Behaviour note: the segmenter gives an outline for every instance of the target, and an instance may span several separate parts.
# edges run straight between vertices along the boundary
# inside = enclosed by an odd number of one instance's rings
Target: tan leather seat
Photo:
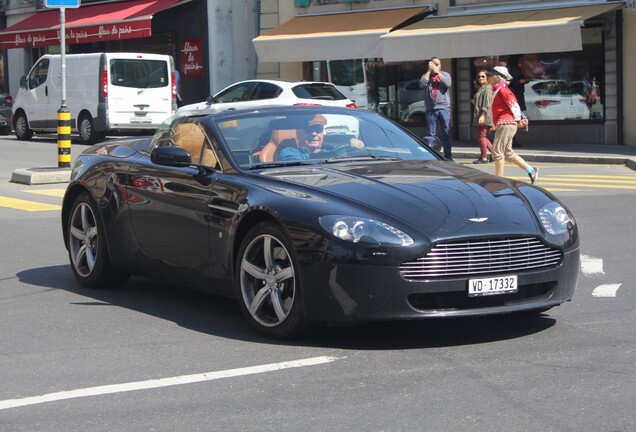
[[[207,166],[216,167],[217,163],[217,160],[212,150],[205,145],[205,137],[202,130],[195,123],[180,123],[176,126],[176,130],[173,139],[174,144],[185,149],[190,153],[193,163],[198,164],[202,164]]]
[[[252,156],[257,156],[261,162],[270,162],[274,161],[274,155],[279,144],[283,141],[287,139],[293,139],[297,141],[296,129],[284,130],[281,129],[272,131],[272,135],[269,142],[259,151],[255,152]]]

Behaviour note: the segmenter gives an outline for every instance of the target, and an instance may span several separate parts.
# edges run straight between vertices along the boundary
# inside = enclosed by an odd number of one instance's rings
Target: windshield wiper
[[[313,162],[301,161],[282,161],[278,162],[273,162],[263,163],[252,165],[247,168],[250,170],[257,169],[270,168],[281,167],[294,166],[309,165],[313,165]]]
[[[335,157],[329,158],[324,160],[323,163],[336,163],[340,162],[363,161],[373,160],[376,161],[391,161],[402,160],[401,158],[393,156],[380,156],[370,154],[362,156],[347,156]]]

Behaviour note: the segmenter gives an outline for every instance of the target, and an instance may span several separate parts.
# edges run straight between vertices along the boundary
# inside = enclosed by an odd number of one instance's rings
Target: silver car
[[[13,104],[13,97],[6,92],[4,88],[0,86],[0,114],[10,120],[12,117],[12,113],[11,109]]]

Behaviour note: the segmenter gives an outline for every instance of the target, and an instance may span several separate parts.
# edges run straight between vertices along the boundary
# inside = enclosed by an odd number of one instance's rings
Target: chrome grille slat
[[[414,280],[435,277],[461,276],[470,275],[487,275],[499,273],[527,271],[557,266],[561,263],[563,256],[560,250],[551,248],[543,244],[538,238],[520,238],[485,240],[465,241],[458,243],[443,243],[434,246],[427,255],[401,264],[400,273],[405,279]]]

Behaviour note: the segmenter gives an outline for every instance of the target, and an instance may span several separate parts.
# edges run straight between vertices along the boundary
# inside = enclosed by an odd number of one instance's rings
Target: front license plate
[[[493,295],[517,292],[517,275],[510,275],[508,276],[504,276],[488,278],[469,279],[468,284],[468,295],[471,297],[476,296]]]

